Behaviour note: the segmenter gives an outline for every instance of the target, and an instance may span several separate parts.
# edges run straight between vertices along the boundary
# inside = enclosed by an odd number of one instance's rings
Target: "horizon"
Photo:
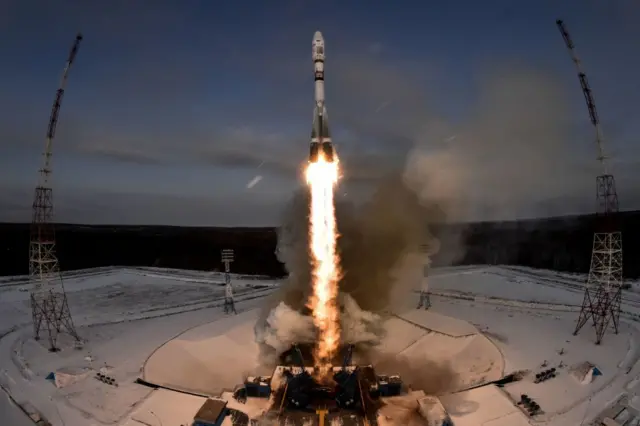
[[[238,225],[232,226],[204,225],[174,225],[152,224],[126,224],[104,223],[89,223],[57,222],[50,222],[54,227],[61,226],[94,227],[153,228],[151,227],[162,228],[196,228],[219,229],[278,229],[281,225],[247,226]],[[466,222],[462,221],[458,222],[434,222],[430,224],[434,226],[439,226],[443,225],[448,226],[473,225],[490,224],[499,224],[548,221],[574,219],[586,218],[599,215],[599,213],[593,212],[591,213],[575,214],[571,214],[556,216],[534,217],[529,217],[506,220],[474,221]],[[16,225],[31,226],[33,222],[22,222],[0,221],[0,226],[5,225]],[[620,215],[640,213],[640,209],[634,210],[621,210],[615,215]]]
[[[628,89],[640,69],[640,59],[626,53],[640,47],[640,4],[625,0],[553,2],[546,0],[515,6],[505,0],[478,2],[459,0],[444,5],[395,7],[382,2],[371,4],[324,2],[320,10],[312,4],[290,0],[237,4],[159,1],[151,9],[122,0],[100,5],[71,0],[57,6],[38,0],[8,0],[0,6],[0,38],[12,41],[0,45],[0,55],[12,59],[0,74],[9,84],[0,108],[1,169],[0,222],[28,223],[50,108],[69,49],[79,29],[84,37],[69,75],[53,149],[54,222],[148,226],[229,227],[271,227],[279,225],[282,211],[303,183],[299,175],[307,156],[313,107],[312,35],[320,29],[326,41],[326,85],[329,122],[345,176],[339,195],[358,203],[384,176],[402,174],[421,179],[425,197],[455,199],[457,208],[448,213],[451,221],[469,223],[521,220],[587,214],[595,210],[595,177],[601,172],[597,163],[594,136],[574,66],[554,20],[564,19],[593,90],[622,210],[640,210],[639,121],[640,92]]]

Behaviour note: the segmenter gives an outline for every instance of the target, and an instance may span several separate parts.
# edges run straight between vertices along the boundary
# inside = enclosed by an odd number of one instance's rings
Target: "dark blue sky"
[[[0,100],[0,220],[27,221],[51,105],[69,49],[78,29],[85,35],[70,76],[54,145],[54,187],[58,220],[89,223],[155,223],[189,225],[248,225],[277,224],[280,211],[300,182],[299,171],[307,151],[313,105],[311,38],[316,29],[323,32],[327,45],[327,108],[348,183],[341,189],[358,192],[386,173],[404,171],[423,180],[427,196],[456,198],[461,206],[451,215],[471,219],[524,217],[592,210],[596,169],[594,140],[574,69],[554,21],[561,16],[571,32],[594,91],[619,188],[622,208],[639,208],[638,135],[640,7],[634,0],[450,1],[446,2],[330,1],[319,3],[303,0],[238,1],[64,0],[56,1],[0,0],[0,78],[3,82]],[[251,189],[246,186],[257,174],[264,178]]]

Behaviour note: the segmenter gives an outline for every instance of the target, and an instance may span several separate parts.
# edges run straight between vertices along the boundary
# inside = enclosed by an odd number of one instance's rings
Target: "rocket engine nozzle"
[[[335,162],[335,153],[334,148],[331,142],[321,142],[323,143],[316,142],[312,142],[310,145],[309,163],[314,163],[318,162],[321,158],[325,161],[331,163]]]

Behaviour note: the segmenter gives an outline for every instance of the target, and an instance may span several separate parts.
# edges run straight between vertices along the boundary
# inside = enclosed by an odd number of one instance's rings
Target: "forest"
[[[206,270],[220,270],[220,249],[229,248],[235,250],[235,260],[232,266],[233,272],[278,277],[286,275],[286,271],[275,255],[277,228],[240,228],[92,225],[56,224],[58,258],[62,271],[104,266],[152,266],[183,269]],[[599,222],[595,215],[586,215],[521,221],[439,225],[434,228],[434,233],[441,242],[440,250],[434,257],[434,266],[477,264],[495,264],[518,265],[572,272],[588,272],[594,231]],[[30,224],[2,223],[0,227],[0,249],[4,254],[0,267],[0,275],[23,275],[28,273],[28,260]],[[640,277],[640,262],[634,262],[640,256],[640,241],[633,236],[640,235],[640,211],[619,213],[615,220],[616,226],[622,233],[625,278],[636,278]]]

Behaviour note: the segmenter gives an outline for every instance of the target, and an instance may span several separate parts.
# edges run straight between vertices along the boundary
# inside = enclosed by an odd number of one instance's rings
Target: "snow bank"
[[[488,385],[482,387],[441,397],[440,400],[452,419],[455,426],[530,426],[526,416],[512,401],[502,390],[494,385]]]
[[[56,371],[51,374],[54,383],[57,388],[62,388],[66,387],[83,380],[90,376],[92,372],[92,370],[88,368],[64,368]]]
[[[569,370],[570,375],[577,380],[579,384],[585,385],[589,384],[593,381],[594,375],[600,374],[599,370],[595,372],[596,367],[591,363],[587,361],[573,365]]]

